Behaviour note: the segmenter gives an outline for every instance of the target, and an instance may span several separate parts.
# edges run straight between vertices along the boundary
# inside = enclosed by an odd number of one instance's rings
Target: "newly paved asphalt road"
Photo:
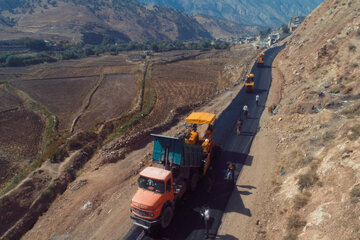
[[[255,93],[246,93],[243,88],[232,102],[218,118],[214,124],[214,136],[215,142],[223,148],[219,153],[217,159],[213,162],[212,169],[208,172],[208,176],[203,179],[195,193],[187,195],[175,211],[175,215],[171,224],[167,230],[156,233],[150,236],[143,233],[141,228],[134,226],[129,232],[125,239],[184,239],[193,240],[204,239],[204,224],[200,216],[200,210],[205,203],[210,206],[211,213],[210,226],[210,234],[211,238],[215,239],[217,231],[220,225],[222,216],[224,212],[234,185],[228,184],[224,181],[227,166],[229,162],[236,162],[236,172],[235,177],[237,178],[244,165],[252,166],[252,156],[248,156],[251,145],[258,129],[259,121],[263,111],[265,110],[265,104],[271,84],[271,64],[275,57],[282,47],[275,47],[266,51],[265,56],[265,67],[259,68],[254,65],[251,72],[255,74]],[[248,106],[249,110],[248,118],[244,120],[240,136],[237,135],[236,128],[236,122],[239,117],[243,117],[242,109],[245,104]],[[238,205],[236,211],[247,216],[251,217],[251,210],[244,205],[239,193]],[[226,236],[216,236],[221,239],[237,239],[232,236],[228,235]],[[256,106],[255,98],[256,94],[260,95],[259,106]],[[253,186],[241,186],[250,190]],[[241,194],[251,194],[247,190]]]

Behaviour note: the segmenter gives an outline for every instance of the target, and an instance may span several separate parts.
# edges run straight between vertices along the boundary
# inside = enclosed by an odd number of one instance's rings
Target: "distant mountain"
[[[307,15],[324,0],[222,0],[220,1],[208,0],[139,0],[138,1],[148,4],[172,7],[178,10],[191,15],[207,15],[229,20],[240,24],[251,25],[258,25],[276,27],[288,22],[291,16]]]
[[[149,40],[183,40],[205,38],[212,38],[206,29],[193,18],[185,14],[171,8],[154,6],[147,6],[134,0],[40,0],[36,1],[32,0],[0,0],[0,15],[4,25],[12,26],[13,30],[18,33],[19,31],[44,38],[59,39],[79,40],[84,37],[96,39],[99,35],[109,35],[125,42],[132,41],[137,41],[141,42]],[[0,39],[7,39],[11,38],[11,31],[0,32]]]
[[[259,31],[263,29],[263,27],[258,26],[242,25],[226,20],[217,18],[215,17],[211,17],[203,15],[197,15],[193,17],[215,38],[223,38],[238,37],[242,37],[246,35],[256,35],[260,32]]]

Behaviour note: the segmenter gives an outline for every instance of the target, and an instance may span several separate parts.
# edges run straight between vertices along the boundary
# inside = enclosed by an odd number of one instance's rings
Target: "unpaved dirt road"
[[[224,179],[227,166],[231,162],[236,163],[236,172],[235,177],[237,178],[241,172],[244,166],[252,166],[253,157],[248,155],[253,140],[258,130],[260,118],[265,108],[266,101],[271,84],[271,64],[273,60],[282,47],[275,47],[266,52],[265,67],[259,68],[254,65],[251,72],[255,74],[255,87],[256,89],[254,93],[246,93],[243,88],[216,120],[214,126],[214,139],[221,149],[207,176],[201,181],[197,191],[191,195],[187,195],[183,201],[176,210],[174,218],[169,228],[162,232],[158,232],[145,237],[145,239],[202,239],[205,234],[203,223],[200,217],[200,212],[201,208],[204,204],[208,204],[211,210],[210,231],[210,238],[224,238],[225,236],[216,235],[222,220],[223,212],[235,210],[232,208],[226,208],[229,199],[233,190],[233,184],[226,183]],[[249,115],[244,121],[243,127],[240,136],[237,135],[236,126],[236,122],[240,117],[244,119],[242,108],[245,104],[249,107]],[[241,198],[241,194],[238,195],[236,211],[241,214],[250,217],[252,214],[250,209],[245,206]],[[137,227],[133,227],[124,239],[135,239],[138,237],[143,240],[143,232]],[[261,97],[257,107],[255,100],[256,93]],[[227,234],[226,239],[236,238]],[[250,189],[254,186],[242,186]]]

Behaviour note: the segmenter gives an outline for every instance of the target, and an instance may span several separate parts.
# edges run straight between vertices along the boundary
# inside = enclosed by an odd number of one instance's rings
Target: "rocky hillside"
[[[264,212],[257,224],[257,239],[360,239],[360,174],[360,65],[360,0],[326,0],[323,4],[308,16],[302,25],[293,34],[284,50],[276,58],[273,71],[274,91],[280,92],[274,113],[263,125],[278,138],[276,174],[272,183],[272,191],[269,197],[265,199]]]
[[[260,26],[246,25],[241,25],[227,20],[221,19],[215,17],[211,17],[203,15],[197,15],[193,17],[215,38],[223,38],[238,37],[242,37],[246,35],[257,35],[262,28]]]
[[[288,22],[291,16],[303,15],[307,15],[324,0],[294,0],[290,1],[286,0],[278,0],[268,1],[262,0],[258,1],[248,0],[225,0],[221,1],[205,0],[184,0],[180,1],[176,0],[137,0],[147,4],[156,4],[158,5],[172,7],[180,11],[193,15],[206,15],[226,19],[240,24],[253,25],[258,25],[276,27]]]
[[[121,1],[117,0],[105,0],[101,1],[93,0],[86,1],[82,0],[50,0],[46,1],[18,0],[6,0],[0,2],[1,19],[14,30],[4,32],[0,35],[1,39],[10,39],[15,31],[20,31],[26,34],[32,33],[37,36],[55,39],[64,38],[70,40],[80,40],[84,34],[88,37],[96,37],[98,34],[115,36],[119,40],[126,42],[130,41],[165,40],[173,40],[178,39],[183,40],[201,38],[211,38],[211,36],[196,20],[180,12],[166,7],[149,7],[132,0]]]

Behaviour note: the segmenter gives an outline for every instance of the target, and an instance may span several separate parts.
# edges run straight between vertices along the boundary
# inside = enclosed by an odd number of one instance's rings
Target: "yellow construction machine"
[[[257,66],[259,67],[263,67],[264,65],[264,55],[265,55],[263,52],[259,54],[257,61]]]
[[[255,88],[254,83],[255,85],[254,80],[254,74],[251,73],[247,75],[247,78],[245,82],[245,90],[247,93],[254,92]]]
[[[191,129],[189,130],[185,139],[185,143],[190,144],[196,145],[200,145],[203,150],[204,166],[203,171],[203,175],[205,175],[210,164],[211,160],[214,156],[213,151],[213,147],[215,146],[215,142],[212,138],[213,134],[213,128],[212,124],[216,117],[216,114],[212,113],[202,112],[192,112],[185,120],[185,122],[193,124]],[[197,129],[197,125],[204,125],[204,124],[208,125],[203,137],[199,136]]]

